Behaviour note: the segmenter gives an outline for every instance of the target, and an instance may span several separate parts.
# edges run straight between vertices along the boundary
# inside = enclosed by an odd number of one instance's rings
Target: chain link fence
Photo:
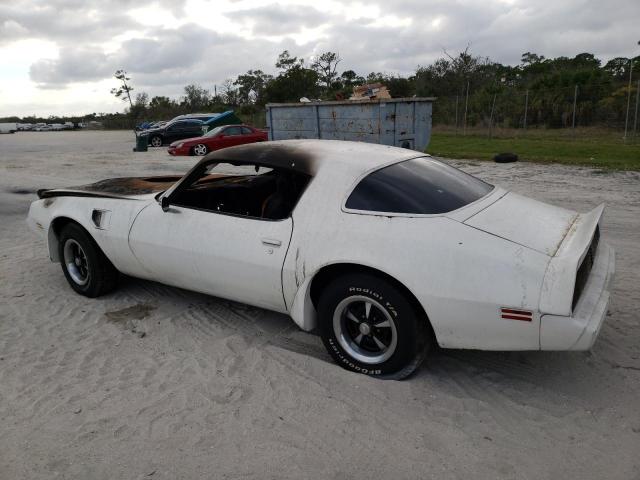
[[[505,89],[493,92],[484,91],[480,92],[466,91],[458,95],[436,98],[433,109],[433,125],[461,135],[474,134],[484,134],[489,137],[505,134],[523,134],[532,129],[564,129],[568,133],[584,127],[591,127],[620,132],[620,141],[640,143],[640,79],[629,87],[621,88],[606,97],[600,89],[609,88],[609,85],[591,85],[584,87],[577,85],[568,85],[562,88],[527,90]]]

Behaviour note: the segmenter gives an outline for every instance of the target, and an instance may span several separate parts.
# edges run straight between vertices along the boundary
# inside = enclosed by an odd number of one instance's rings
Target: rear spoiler
[[[602,204],[585,214],[579,214],[569,228],[566,235],[548,264],[543,283],[539,309],[542,313],[546,313],[564,316],[570,316],[572,311],[572,302],[578,269],[587,254],[603,214],[606,205]]]

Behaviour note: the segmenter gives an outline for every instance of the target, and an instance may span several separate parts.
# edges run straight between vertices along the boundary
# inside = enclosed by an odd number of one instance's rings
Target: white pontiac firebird
[[[39,199],[31,204],[28,220],[33,229],[47,236],[50,260],[61,263],[64,275],[75,292],[94,298],[115,288],[119,272],[288,314],[304,330],[318,329],[326,348],[340,366],[369,375],[399,379],[415,371],[434,342],[445,348],[496,350],[586,350],[592,347],[606,315],[614,269],[614,250],[600,240],[601,205],[585,215],[536,201],[487,183],[416,151],[363,143],[322,140],[295,140],[244,145],[216,151],[204,157],[183,177],[119,178],[71,188],[38,191]]]

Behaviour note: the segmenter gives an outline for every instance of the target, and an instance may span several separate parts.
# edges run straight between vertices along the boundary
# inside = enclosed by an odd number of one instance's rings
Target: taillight
[[[528,321],[532,321],[532,312],[529,311],[519,310],[508,308],[501,308],[501,318],[511,320]]]

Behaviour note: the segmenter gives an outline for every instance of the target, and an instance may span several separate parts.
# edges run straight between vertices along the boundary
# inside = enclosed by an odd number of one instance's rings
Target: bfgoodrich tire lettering
[[[96,297],[107,293],[117,286],[118,272],[84,228],[75,223],[71,223],[62,228],[59,237],[59,255],[63,272],[69,284],[77,293],[89,297]]]
[[[402,379],[414,372],[424,359],[431,343],[431,337],[427,319],[418,313],[402,291],[393,284],[383,278],[367,274],[350,274],[336,279],[323,290],[318,303],[319,329],[325,348],[338,364],[347,370],[388,379]]]

